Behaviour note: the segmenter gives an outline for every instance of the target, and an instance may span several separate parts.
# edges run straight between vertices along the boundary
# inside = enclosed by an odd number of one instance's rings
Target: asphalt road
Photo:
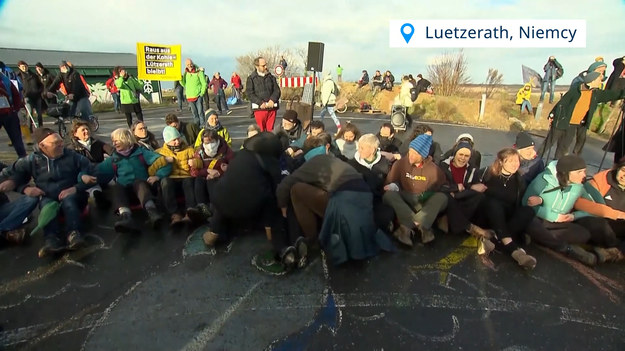
[[[307,268],[286,276],[268,276],[256,270],[250,263],[253,256],[269,247],[262,232],[251,227],[228,246],[206,251],[197,235],[147,230],[138,236],[116,234],[112,229],[113,213],[94,208],[86,219],[91,247],[54,259],[37,259],[37,251],[43,241],[39,234],[25,247],[3,246],[0,251],[0,349],[93,350],[409,350],[625,350],[625,275],[622,264],[605,264],[592,270],[533,244],[526,249],[539,260],[532,272],[521,271],[510,258],[495,252],[487,262],[477,258],[474,240],[437,233],[435,243],[366,260],[328,268],[322,255],[316,254]],[[471,132],[483,157],[482,165],[490,164],[498,149],[513,144],[515,133],[433,123],[434,137],[446,150],[460,133]],[[243,108],[235,108],[233,115],[220,118],[239,146],[251,121]],[[350,120],[367,132],[375,132],[386,116],[340,115],[343,122]],[[173,108],[145,109],[145,117],[150,129],[159,135],[166,115]],[[98,134],[105,139],[113,129],[127,125],[121,115],[109,113],[99,115],[102,127]],[[602,157],[601,142],[590,140],[583,155],[591,165],[598,165]],[[7,151],[5,134],[0,132],[0,151]],[[187,111],[182,118],[191,118]]]

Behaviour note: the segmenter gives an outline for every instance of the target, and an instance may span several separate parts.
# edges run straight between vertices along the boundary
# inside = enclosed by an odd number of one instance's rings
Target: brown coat
[[[431,157],[426,158],[421,165],[417,166],[410,164],[408,157],[404,157],[394,163],[386,179],[386,184],[395,183],[399,185],[400,189],[416,194],[421,194],[427,191],[438,191],[441,185],[445,183],[445,177],[441,169],[433,162]]]

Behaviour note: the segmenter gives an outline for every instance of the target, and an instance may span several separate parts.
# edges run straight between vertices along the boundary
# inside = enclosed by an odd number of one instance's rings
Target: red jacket
[[[236,75],[231,77],[231,83],[236,89],[240,89],[242,85],[242,83],[241,79],[239,75]]]
[[[115,84],[115,77],[111,76],[106,82],[106,86],[109,91],[111,94],[118,93],[119,91],[119,90]]]

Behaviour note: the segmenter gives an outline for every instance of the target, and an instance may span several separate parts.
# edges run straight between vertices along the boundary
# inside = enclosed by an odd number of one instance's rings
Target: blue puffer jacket
[[[73,151],[68,149],[64,149],[62,154],[59,158],[51,159],[41,152],[37,151],[26,157],[17,160],[8,172],[9,178],[16,182],[18,191],[22,192],[29,183],[32,177],[36,186],[45,192],[45,197],[53,199],[57,199],[60,192],[68,188],[75,186],[78,191],[83,191],[90,187],[84,184],[80,178],[84,175],[92,174],[89,160]]]
[[[525,204],[530,196],[539,196],[544,200],[541,205],[533,207],[536,212],[537,217],[553,222],[557,221],[559,215],[572,213],[576,220],[583,217],[588,216],[588,212],[578,211],[571,212],[577,199],[580,197],[591,198],[586,191],[583,184],[571,184],[561,189],[556,176],[556,167],[557,161],[552,161],[543,172],[536,177],[530,184],[523,198],[522,203]]]
[[[164,161],[156,162],[163,156],[153,151],[147,149],[143,147],[135,146],[133,151],[127,156],[123,156],[116,151],[112,155],[97,166],[97,171],[98,183],[107,183],[115,177],[117,183],[124,186],[133,184],[135,180],[146,180],[151,175],[155,175],[162,179],[170,175],[172,170],[172,165]]]

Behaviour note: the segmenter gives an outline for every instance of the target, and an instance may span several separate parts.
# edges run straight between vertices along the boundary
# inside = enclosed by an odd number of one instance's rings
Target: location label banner
[[[181,45],[170,45],[143,43],[137,43],[137,60],[138,78],[144,80],[176,81],[181,79],[182,64],[181,61]]]

